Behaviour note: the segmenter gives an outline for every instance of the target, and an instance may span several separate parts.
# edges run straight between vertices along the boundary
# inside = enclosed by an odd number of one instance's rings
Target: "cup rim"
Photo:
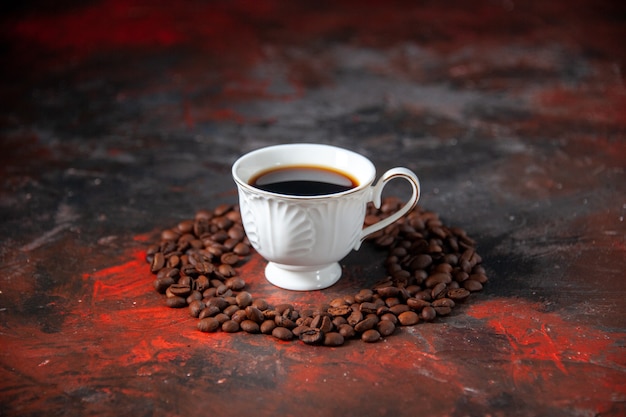
[[[242,155],[233,163],[231,170],[232,177],[239,187],[256,194],[278,197],[282,199],[297,200],[302,201],[317,200],[333,198],[337,198],[356,193],[361,192],[372,184],[375,179],[376,171],[374,164],[366,157],[358,153],[351,150],[333,145],[313,143],[289,143],[285,144],[271,145],[253,150]],[[370,168],[371,174],[367,181],[360,182],[358,186],[342,192],[310,196],[304,196],[284,194],[262,190],[249,184],[240,178],[237,172],[239,168],[247,159],[259,154],[274,151],[279,148],[283,149],[288,148],[307,148],[305,147],[339,151],[360,159]],[[324,164],[315,163],[323,167]]]

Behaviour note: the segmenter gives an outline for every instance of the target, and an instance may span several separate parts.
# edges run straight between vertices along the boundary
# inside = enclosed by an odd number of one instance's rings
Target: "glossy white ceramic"
[[[269,261],[265,271],[266,278],[274,285],[289,290],[316,290],[328,287],[337,282],[341,276],[341,268],[338,262],[354,249],[358,249],[366,237],[396,221],[414,207],[420,197],[420,185],[417,176],[407,168],[394,168],[386,172],[373,187],[376,172],[373,164],[362,155],[339,147],[319,144],[284,144],[258,149],[240,157],[232,166],[232,174],[238,188],[240,208],[244,227],[249,240],[256,251]],[[347,173],[358,182],[358,186],[347,191],[333,194],[313,196],[297,196],[280,194],[264,191],[249,184],[250,179],[260,172],[276,167],[294,166],[311,165],[324,166]],[[395,178],[403,178],[412,185],[412,197],[397,213],[364,229],[363,225],[367,203],[372,201],[376,207],[380,207],[382,191],[387,182]]]

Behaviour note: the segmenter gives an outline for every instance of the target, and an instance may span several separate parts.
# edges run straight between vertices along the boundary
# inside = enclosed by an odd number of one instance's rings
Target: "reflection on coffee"
[[[319,166],[300,165],[296,166],[283,166],[263,171],[257,174],[250,179],[249,184],[264,191],[286,195],[301,196],[315,196],[332,194],[344,192],[356,187],[359,185],[356,180],[346,173],[329,167]]]

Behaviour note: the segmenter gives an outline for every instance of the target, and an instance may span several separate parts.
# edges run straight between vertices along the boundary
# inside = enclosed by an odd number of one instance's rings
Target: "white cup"
[[[327,288],[337,282],[341,276],[341,268],[338,262],[352,250],[358,250],[363,240],[368,236],[388,226],[414,208],[420,196],[420,185],[417,176],[407,168],[391,168],[373,185],[376,173],[374,165],[364,156],[348,150],[328,145],[303,143],[279,145],[262,148],[243,155],[233,165],[232,174],[238,188],[240,209],[244,228],[251,244],[268,262],[264,273],[269,282],[284,289],[304,291]],[[249,184],[260,173],[276,168],[283,168],[292,166],[320,166],[344,173],[356,180],[357,186],[346,191],[331,194],[310,196],[280,194],[266,191]],[[396,213],[363,229],[367,203],[372,201],[376,208],[380,207],[383,188],[391,179],[403,178],[412,185],[412,194],[407,203]]]

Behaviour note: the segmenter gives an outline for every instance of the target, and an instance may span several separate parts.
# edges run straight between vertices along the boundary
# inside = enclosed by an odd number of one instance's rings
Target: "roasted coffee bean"
[[[475,250],[474,249],[470,247],[471,248],[467,248],[462,254],[459,260],[461,262],[470,262],[475,252]]]
[[[413,298],[409,298],[407,301],[407,305],[413,310],[418,312],[422,310],[425,307],[430,306],[430,302],[420,299]]]
[[[293,335],[292,331],[284,327],[277,327],[273,329],[271,334],[276,338],[283,341],[288,341],[293,339]]]
[[[167,297],[166,300],[166,305],[171,308],[179,308],[186,307],[187,305],[186,299],[182,297],[176,296],[172,296],[174,297]]]
[[[447,285],[445,283],[441,282],[436,285],[432,288],[431,295],[432,298],[435,299],[439,298],[445,295],[447,289]]]
[[[370,302],[362,302],[359,307],[359,311],[364,315],[368,314],[375,313],[377,312],[378,306],[376,303]]]
[[[246,332],[249,333],[254,333],[252,334],[260,333],[260,327],[258,323],[254,321],[246,319],[247,320],[243,320],[240,324],[241,329]]]
[[[164,277],[162,278],[158,278],[155,280],[153,285],[157,292],[164,294],[169,287],[175,283],[174,278],[168,277]]]
[[[341,325],[343,324],[347,324],[347,321],[345,317],[341,316],[337,316],[332,319],[332,323],[335,328],[337,328]]]
[[[220,275],[226,278],[232,277],[236,275],[236,271],[235,270],[231,265],[226,264],[222,264],[218,267],[217,271]]]
[[[435,318],[437,314],[435,309],[431,306],[427,306],[422,309],[421,316],[423,320],[427,321],[431,321]]]
[[[194,223],[193,232],[195,236],[199,237],[204,235],[210,233],[210,223],[208,219],[206,218],[196,218],[195,222]]]
[[[454,268],[449,264],[444,262],[437,265],[434,270],[434,274],[433,275],[438,273],[442,273],[450,275]],[[447,279],[446,277],[447,282],[450,282],[451,278],[452,277],[448,277]]]
[[[197,277],[197,276],[201,275],[194,265],[190,264],[184,264],[181,269],[181,275],[185,275],[191,277]]]
[[[310,327],[309,326],[301,325],[295,325],[297,326],[292,329],[291,330],[294,336],[294,338],[299,338],[300,334],[306,330],[310,329]]]
[[[216,296],[209,299],[206,303],[207,307],[209,306],[213,306],[217,307],[220,311],[222,311],[230,305],[223,297]]]
[[[260,329],[261,333],[266,334],[272,334],[273,330],[277,327],[275,322],[272,320],[267,319],[263,321],[260,325]]]
[[[247,318],[257,323],[262,323],[264,319],[264,316],[262,312],[257,308],[252,305],[250,305],[246,307],[245,306],[245,310]]]
[[[379,317],[382,322],[383,320],[390,321],[395,325],[398,322],[397,317],[395,314],[391,313],[386,313]]]
[[[397,316],[404,312],[409,311],[410,309],[410,307],[406,304],[397,304],[399,305],[395,305],[389,308],[389,311]]]
[[[223,242],[224,247],[229,251],[232,251],[234,248],[239,242],[237,239],[229,238],[227,240]]]
[[[353,327],[346,323],[347,324],[342,324],[338,326],[337,327],[337,331],[346,339],[352,338],[355,337],[356,333]]]
[[[436,306],[431,307],[434,308],[438,316],[444,316],[450,314],[452,310],[452,308],[447,306]]]
[[[386,337],[389,336],[394,333],[396,327],[394,323],[388,320],[380,320],[382,321],[378,322],[376,327],[379,333],[382,337]]]
[[[202,300],[203,296],[202,295],[199,291],[193,290],[192,291],[187,297],[186,300],[188,304],[191,304],[193,301],[198,300]]]
[[[387,308],[389,308],[402,303],[402,302],[399,298],[395,297],[391,297],[384,300]],[[378,313],[378,310],[377,311]]]
[[[325,332],[318,328],[309,328],[299,333],[299,339],[306,344],[314,345],[321,344],[324,340],[325,336]]]
[[[225,203],[217,206],[213,211],[214,216],[223,216],[227,214],[232,208],[232,205]]]
[[[416,293],[415,293],[413,297],[417,299],[428,301],[432,300],[432,290],[431,290],[423,289],[425,290],[421,290]]]
[[[453,300],[449,298],[441,298],[434,301],[433,301],[431,305],[436,309],[438,308],[436,307],[447,307],[451,309],[455,306],[455,304]]]
[[[446,263],[452,266],[453,266],[457,265],[458,261],[458,257],[456,254],[452,253],[449,253],[445,255],[444,254],[443,261]]]
[[[213,305],[205,307],[199,314],[197,318],[202,319],[207,317],[211,317],[216,315],[220,313],[220,309]]]
[[[240,329],[240,324],[233,320],[228,320],[221,324],[221,330],[227,333],[234,333],[239,331]]]
[[[216,214],[219,217],[215,217],[210,221],[214,224],[219,228],[223,230],[226,230],[230,228],[233,224],[232,220],[231,220],[227,217]]]
[[[215,242],[221,245],[227,240],[229,239],[228,233],[224,230],[217,230],[211,235],[211,239]],[[228,250],[226,248],[222,246],[224,251]]]
[[[275,306],[275,311],[276,309],[277,314],[282,315],[286,312],[295,310],[294,309],[294,307],[292,304],[288,303],[283,303]]]
[[[245,282],[242,278],[238,277],[232,277],[227,279],[226,278],[225,284],[227,287],[233,291],[239,291],[245,288],[246,283]]]
[[[146,251],[146,260],[156,277],[154,284],[155,290],[166,295],[166,304],[172,307],[189,306],[190,315],[198,318],[198,328],[202,331],[216,331],[233,332],[241,330],[251,333],[278,334],[279,340],[290,340],[295,337],[307,344],[341,345],[348,339],[360,336],[365,342],[374,342],[392,334],[398,325],[407,326],[450,314],[456,303],[466,300],[472,292],[481,290],[487,279],[481,256],[475,251],[475,243],[463,229],[445,226],[436,213],[421,210],[419,206],[397,222],[372,235],[370,239],[380,246],[389,248],[384,264],[389,275],[378,282],[371,288],[361,289],[354,295],[346,295],[311,309],[299,311],[287,303],[271,308],[264,299],[256,299],[244,289],[246,284],[233,267],[251,253],[250,243],[245,234],[237,206],[225,204],[212,211],[199,210],[193,219],[180,221],[175,227],[161,231],[160,243],[151,245]],[[388,216],[401,207],[400,199],[385,198],[380,210],[368,205],[366,221],[372,224]]]
[[[432,258],[430,255],[423,253],[425,254],[419,254],[414,257],[411,261],[409,265],[410,268],[414,270],[423,270],[429,267],[432,263]]]
[[[177,228],[177,230],[180,235],[187,234],[193,231],[193,227],[194,221],[189,219],[190,220],[184,220],[178,223]]]
[[[222,255],[226,252],[226,248],[225,248],[220,244],[216,242],[212,241],[203,242],[207,248],[206,249],[210,254],[216,258],[221,258]]]
[[[409,310],[402,313],[397,316],[398,317],[398,321],[401,325],[406,326],[417,324],[419,320],[419,317],[417,313]]]
[[[313,319],[311,316],[308,316],[304,317],[300,317],[296,320],[296,324],[299,326],[305,326],[310,327],[310,325]]]
[[[431,275],[425,280],[424,285],[428,288],[432,288],[441,283],[448,284],[452,281],[452,279],[451,275],[447,272],[438,272]]]
[[[229,297],[233,295],[233,293],[231,289],[226,285],[224,284],[222,284],[218,286],[216,290],[216,295],[218,296],[225,297]]]
[[[482,284],[486,283],[488,279],[487,280],[487,276],[483,273],[472,273],[469,277],[469,279],[477,281]]]
[[[409,295],[409,297],[407,297],[407,299],[413,296],[419,291],[421,290],[421,286],[414,284],[412,284],[408,286],[407,285],[406,290]]]
[[[155,273],[162,269],[165,265],[165,258],[163,253],[162,252],[158,252],[154,254],[151,265],[151,270],[154,274]]]
[[[272,309],[268,308],[267,310],[263,310],[263,314],[266,319],[269,319],[274,320],[276,316],[280,316],[280,314],[274,309]]]
[[[177,268],[167,267],[165,267],[158,271],[157,275],[157,279],[166,278],[171,278],[177,281],[180,275],[180,270]]]
[[[344,304],[344,305],[333,307],[329,307],[327,311],[330,315],[335,317],[340,316],[345,316],[349,315],[352,311],[350,307],[350,306]]]
[[[415,270],[413,276],[417,285],[421,285],[423,282],[428,276],[427,272],[423,270]]]
[[[236,321],[234,322],[240,323],[244,321],[244,320],[248,320],[245,310],[238,309],[231,314],[231,320]]]
[[[205,290],[210,287],[210,281],[208,277],[204,275],[199,275],[194,281],[193,285],[195,289],[201,292]]]
[[[359,333],[362,333],[375,327],[379,320],[378,316],[373,315],[369,315],[354,326],[354,330]]]
[[[230,320],[230,318],[227,314],[223,313],[219,313],[214,316],[214,317],[220,324],[220,326],[225,322],[229,320]]]
[[[358,323],[363,320],[363,314],[362,312],[357,310],[358,311],[354,311],[347,317],[347,321],[349,325],[354,326]]]
[[[203,210],[199,210],[195,213],[194,220],[204,219],[205,220],[210,220],[214,215],[212,211],[201,209]]]
[[[242,242],[239,242],[233,249],[233,253],[240,256],[245,256],[250,254],[250,246]]]
[[[172,284],[166,291],[166,295],[169,297],[187,297],[191,292],[191,287],[188,285],[186,285],[178,283],[179,284]]]
[[[205,304],[200,300],[196,300],[189,303],[189,307],[190,315],[193,317],[197,318],[202,310],[205,308]]]
[[[387,287],[378,288],[376,289],[376,293],[381,296],[379,297],[385,298],[389,298],[396,297],[400,294],[401,290],[400,288],[393,286],[385,286]]]
[[[269,307],[269,305],[266,300],[261,298],[257,298],[256,300],[255,298],[252,304],[252,305],[261,311],[264,311],[268,309]]]
[[[381,335],[377,330],[373,329],[370,329],[362,333],[361,338],[364,342],[369,343],[373,343],[378,341],[381,339]]]
[[[296,327],[295,321],[294,321],[283,315],[277,315],[274,320],[277,326],[282,327],[284,327],[288,329],[292,329]]]
[[[253,299],[251,294],[245,291],[241,291],[235,296],[237,304],[239,307],[244,309],[252,304]]]
[[[380,317],[385,314],[389,313],[390,311],[390,310],[388,306],[381,306],[376,310],[375,314]]]
[[[205,332],[213,332],[219,329],[220,328],[220,324],[218,320],[212,317],[206,317],[208,318],[203,318],[199,320],[197,326],[200,331]]]
[[[210,283],[212,287],[216,288],[216,294],[217,292],[217,288],[224,284],[224,281],[220,279],[216,278],[210,280]]]
[[[231,265],[235,265],[238,261],[239,263],[239,256],[236,254],[232,252],[227,252],[223,254],[222,254],[220,258],[220,261],[224,264]]]
[[[166,265],[167,267],[171,267],[174,268],[179,266],[181,262],[180,259],[181,258],[177,255],[173,255],[168,257],[167,256]]]
[[[181,274],[180,278],[178,280],[177,284],[181,286],[186,286],[191,288],[193,284],[193,278],[187,275],[185,275]]]
[[[359,303],[368,302],[372,300],[373,296],[373,291],[370,289],[361,289],[358,294],[355,295],[355,302]]]
[[[479,281],[471,279],[468,279],[463,282],[463,287],[467,290],[471,292],[474,292],[482,290],[483,286],[482,285]]]
[[[222,312],[230,317],[237,311],[241,309],[235,304],[236,305],[231,305],[229,304]]]
[[[245,237],[245,232],[243,227],[239,224],[235,224],[231,220],[227,218],[233,225],[228,231],[229,238],[234,239],[239,242]]]
[[[323,333],[329,332],[333,329],[333,325],[331,320],[329,316],[325,315],[318,315],[313,318],[311,322],[310,327],[320,329]]]
[[[335,347],[343,345],[345,341],[345,339],[343,335],[337,332],[329,332],[324,335],[324,339],[323,344],[326,346]]]
[[[203,291],[203,298],[211,298],[216,296],[216,288],[214,287],[210,287],[212,288],[207,288],[207,289]]]

